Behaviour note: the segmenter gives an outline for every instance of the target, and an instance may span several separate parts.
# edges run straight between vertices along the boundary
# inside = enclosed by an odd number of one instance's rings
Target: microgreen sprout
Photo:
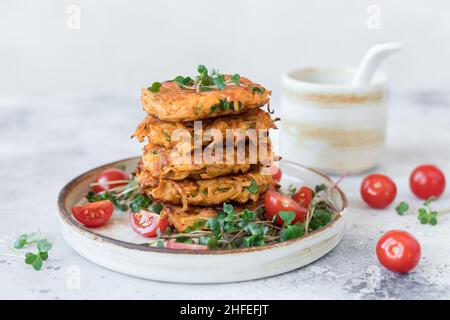
[[[205,66],[201,64],[197,68],[197,73],[194,77],[177,75],[172,81],[176,83],[181,89],[190,89],[195,90],[198,92],[206,92],[214,90],[224,90],[229,85],[249,87],[253,93],[257,93],[261,95],[265,92],[265,89],[261,87],[242,83],[240,74],[233,74],[227,80],[224,74],[221,73],[216,69],[207,70],[209,69]],[[155,82],[146,89],[154,93],[159,92],[162,85],[160,82]],[[238,107],[231,104],[226,106],[228,107]],[[225,107],[223,103],[221,108]]]
[[[408,203],[404,202],[406,201],[401,201],[396,207],[395,209],[396,211],[399,215],[403,215],[407,212],[408,212],[410,208]]]
[[[159,91],[161,87],[161,83],[159,82],[153,82],[151,86],[146,89],[154,93],[159,92]]]
[[[334,207],[327,201],[323,199],[325,195],[321,194],[318,197],[316,193],[317,199],[313,199],[314,204],[309,210],[308,218],[302,222],[295,222],[296,218],[296,214],[291,211],[281,211],[270,220],[265,217],[265,212],[263,207],[253,210],[245,209],[241,211],[236,210],[232,204],[224,203],[221,211],[218,212],[217,217],[213,217],[206,219],[199,219],[192,225],[186,228],[182,233],[160,234],[157,240],[148,243],[148,245],[153,245],[162,246],[161,241],[166,240],[173,240],[184,243],[205,245],[210,249],[220,249],[243,248],[261,246],[272,243],[285,241],[303,236],[308,233],[319,229],[331,222],[336,213]],[[256,181],[248,187],[249,191],[257,192],[258,189]],[[283,222],[282,226],[277,225],[275,221],[278,215]],[[317,190],[321,191],[326,190],[322,186],[318,186]]]
[[[250,193],[254,194],[258,194],[258,193],[260,189],[260,188],[256,181],[255,181],[252,177],[250,186],[244,188],[247,189]]]
[[[289,185],[288,191],[288,195],[291,197],[292,197],[296,194],[297,190],[297,189],[294,185],[290,184],[292,185]]]
[[[37,252],[27,252],[25,255],[25,263],[31,265],[37,272],[41,269],[44,261],[48,259],[48,253],[53,247],[51,243],[47,239],[41,238],[40,233],[36,233],[24,234],[20,235],[17,239],[14,244],[14,249],[22,249],[27,246],[31,245],[36,244]]]
[[[421,224],[426,224],[435,225],[439,222],[437,217],[450,212],[450,210],[442,210],[438,211],[431,208],[431,203],[437,199],[435,197],[431,197],[422,203],[424,205],[417,210],[418,219]],[[404,215],[409,212],[413,211],[408,203],[401,201],[394,210],[400,215]]]
[[[423,204],[424,207],[418,209],[418,218],[421,224],[425,224],[436,225],[437,223],[437,218],[438,212],[431,209],[431,202],[435,200],[434,196],[429,198]]]

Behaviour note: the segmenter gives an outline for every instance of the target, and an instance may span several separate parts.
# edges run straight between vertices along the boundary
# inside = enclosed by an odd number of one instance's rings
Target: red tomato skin
[[[270,166],[269,169],[272,174],[272,176],[273,180],[277,183],[279,183],[282,177],[282,172],[280,168],[276,166]]]
[[[191,250],[208,250],[208,246],[195,244],[188,244],[176,242],[175,240],[169,240],[165,242],[165,247],[171,249]]]
[[[267,190],[265,197],[265,215],[267,219],[272,220],[275,214],[276,216],[274,223],[280,226],[284,226],[284,222],[279,215],[279,211],[293,211],[296,215],[296,217],[292,223],[293,224],[297,222],[303,222],[306,218],[308,211],[288,196],[274,190]]]
[[[166,229],[169,225],[169,221],[165,218],[161,219],[160,215],[142,209],[139,213],[130,212],[129,216],[130,220],[130,224],[133,230],[137,233],[145,237],[156,237],[158,233],[157,230],[160,229],[161,233],[164,233]],[[144,218],[148,218],[149,225],[145,226],[141,225],[139,219],[138,215],[144,215]]]
[[[308,208],[313,197],[313,190],[305,186],[303,186],[297,191],[293,197],[293,199],[303,207],[306,208]]]
[[[381,209],[385,208],[391,204],[394,200],[397,194],[397,188],[395,183],[392,179],[385,175],[379,174],[373,174],[368,176],[362,181],[360,191],[362,197],[365,202],[369,205],[374,208]]]
[[[421,247],[417,239],[406,231],[396,230],[391,230],[393,231],[386,232],[379,240],[376,247],[376,251],[378,259],[383,266],[389,270],[401,273],[406,273],[414,269],[420,261],[421,255]]]
[[[433,165],[421,165],[414,169],[410,176],[410,182],[409,180],[411,191],[419,198],[425,200],[433,196],[437,198],[444,192],[446,183],[445,176],[440,169]]]
[[[128,175],[124,172],[121,170],[114,168],[110,168],[112,169],[107,169],[101,172],[97,179],[96,180],[97,183],[100,183],[100,185],[93,186],[93,192],[98,193],[109,190],[115,187],[123,185],[125,185],[128,183],[120,183],[112,184],[108,185],[107,182],[109,181],[122,180],[128,180],[130,179]]]
[[[114,209],[113,202],[107,200],[100,201],[91,203],[81,206],[76,206],[71,209],[73,215],[75,219],[87,227],[98,227],[104,225],[109,220],[113,213]]]

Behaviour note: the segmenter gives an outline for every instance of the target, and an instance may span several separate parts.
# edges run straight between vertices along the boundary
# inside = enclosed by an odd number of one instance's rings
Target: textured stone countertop
[[[109,271],[84,259],[68,246],[60,235],[56,206],[57,195],[62,186],[76,175],[101,164],[139,154],[141,145],[128,137],[143,116],[137,97],[100,96],[83,98],[0,98],[0,254],[7,253],[12,239],[22,233],[40,230],[55,244],[41,272],[36,272],[18,258],[0,255],[0,298],[75,299],[103,298],[110,299],[261,299],[306,299],[310,298],[343,299],[373,298],[402,299],[450,298],[450,215],[442,217],[437,226],[421,225],[414,215],[399,217],[393,207],[380,211],[368,208],[360,199],[359,186],[362,176],[348,177],[341,184],[350,201],[349,220],[344,238],[335,250],[309,266],[286,274],[261,280],[217,285],[193,285],[165,283],[144,280]],[[438,164],[450,179],[450,92],[440,91],[391,95],[387,147],[383,164],[376,171],[388,174],[396,181],[399,191],[397,201],[404,200],[419,206],[421,201],[413,198],[408,188],[408,175],[416,165],[429,162]],[[376,241],[384,231],[397,228],[409,231],[419,239],[423,253],[419,266],[408,275],[394,274],[380,267],[374,253]],[[70,284],[70,276],[74,266],[80,270],[81,281],[80,289]],[[441,208],[450,208],[450,187],[435,206]]]

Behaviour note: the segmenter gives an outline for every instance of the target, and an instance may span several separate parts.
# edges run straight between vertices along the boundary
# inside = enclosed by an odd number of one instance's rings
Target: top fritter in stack
[[[204,66],[198,66],[199,74],[195,80],[188,77],[178,77],[174,80],[161,83],[154,83],[150,88],[142,90],[141,97],[143,108],[148,114],[136,130],[135,135],[142,143],[147,137],[148,143],[144,148],[144,152],[136,174],[142,192],[165,205],[161,215],[166,215],[172,225],[180,232],[200,219],[206,219],[217,214],[217,208],[226,203],[249,205],[256,203],[271,185],[275,185],[271,174],[261,169],[271,165],[272,160],[271,144],[267,132],[276,126],[268,113],[259,108],[269,103],[270,91],[238,75],[223,75],[213,71],[210,75]],[[249,129],[253,129],[256,135],[248,134]]]

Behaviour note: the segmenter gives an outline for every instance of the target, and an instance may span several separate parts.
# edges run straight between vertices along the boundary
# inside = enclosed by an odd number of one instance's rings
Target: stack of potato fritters
[[[261,169],[272,164],[273,158],[268,130],[276,127],[269,114],[260,108],[269,102],[269,96],[271,92],[245,78],[240,78],[239,84],[230,83],[221,89],[217,88],[205,91],[180,86],[176,81],[163,82],[157,92],[143,88],[141,97],[143,106],[148,115],[139,125],[134,135],[141,142],[148,141],[136,173],[141,192],[162,203],[164,208],[161,214],[167,217],[172,225],[180,232],[200,219],[207,219],[217,214],[217,208],[227,202],[254,205],[274,182],[271,175]],[[247,134],[251,131],[257,135]],[[225,74],[225,79],[231,78]],[[267,134],[260,135],[259,131]]]

